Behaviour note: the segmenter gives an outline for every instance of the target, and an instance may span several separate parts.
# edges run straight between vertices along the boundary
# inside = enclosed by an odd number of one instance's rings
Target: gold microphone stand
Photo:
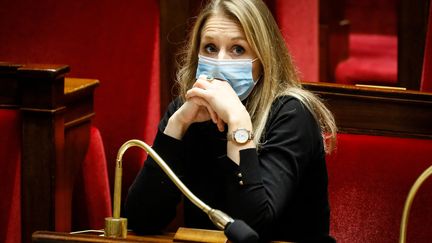
[[[432,175],[432,166],[431,166],[423,172],[417,179],[411,188],[407,197],[404,207],[403,212],[400,229],[400,235],[399,242],[401,243],[405,243],[406,241],[406,235],[408,220],[410,209],[414,198],[419,188],[428,177]]]
[[[128,141],[121,146],[117,154],[115,175],[113,217],[105,217],[105,236],[110,237],[126,238],[127,234],[127,219],[120,217],[121,184],[122,174],[122,158],[127,149],[131,147],[139,147],[143,149],[153,158],[172,181],[188,199],[207,214],[211,220],[222,231],[227,224],[234,221],[231,217],[219,210],[213,209],[203,202],[192,193],[173,172],[162,158],[147,144],[139,140],[134,139]]]

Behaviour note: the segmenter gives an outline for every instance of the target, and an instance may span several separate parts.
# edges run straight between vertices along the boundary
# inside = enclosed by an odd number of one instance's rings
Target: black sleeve
[[[311,157],[318,145],[322,144],[320,140],[320,131],[312,115],[298,100],[292,98],[287,100],[275,102],[283,102],[272,108],[272,113],[265,133],[265,137],[258,154],[256,149],[246,149],[240,151],[240,162],[239,167],[226,156],[220,158],[220,163],[228,176],[226,180],[226,198],[230,199],[228,203],[228,211],[233,217],[243,219],[261,235],[270,231],[272,226],[280,217],[284,208],[292,199],[305,168],[311,162]]]
[[[166,227],[175,216],[176,210],[176,206],[179,202],[181,197],[180,192],[165,174],[156,162],[148,155],[143,167],[137,176],[129,189],[125,205],[125,210],[128,221],[128,227],[138,233],[147,234],[159,233],[162,229]],[[158,131],[152,147],[164,160],[176,174],[181,178],[183,173],[181,163],[183,156],[182,151],[184,151],[182,142],[164,134],[163,132],[167,124],[168,119],[177,109],[180,105],[179,101],[177,100],[170,104],[166,113],[160,123]]]

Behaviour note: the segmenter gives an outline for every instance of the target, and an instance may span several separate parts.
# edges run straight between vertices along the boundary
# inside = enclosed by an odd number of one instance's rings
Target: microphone
[[[105,236],[126,238],[127,232],[127,219],[120,217],[121,180],[122,170],[122,158],[124,153],[131,147],[139,147],[143,149],[154,159],[164,172],[183,194],[195,205],[208,215],[210,219],[217,228],[224,231],[224,233],[231,242],[236,243],[259,243],[259,236],[251,227],[241,220],[235,220],[225,213],[217,209],[212,208],[203,202],[191,192],[175,174],[162,158],[148,145],[142,141],[135,139],[128,141],[121,146],[117,154],[116,163],[114,195],[113,217],[105,218]]]
[[[251,243],[255,243],[259,242],[259,237],[257,233],[247,225],[244,221],[240,220],[235,220],[232,222],[227,224],[225,228],[224,232],[227,237],[231,242],[240,243],[246,242]]]

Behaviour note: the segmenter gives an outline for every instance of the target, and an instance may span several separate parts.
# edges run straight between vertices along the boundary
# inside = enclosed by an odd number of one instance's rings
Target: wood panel
[[[398,80],[399,86],[412,90],[419,90],[420,88],[421,79],[423,64],[425,46],[425,42],[427,27],[428,15],[430,0],[418,0],[414,1],[408,0],[399,0],[398,21]]]
[[[320,75],[319,82],[331,82],[335,80],[335,76],[334,75],[337,64],[342,61],[348,58],[349,52],[349,42],[350,22],[344,17],[344,10],[346,5],[345,0],[320,0],[319,5],[319,69]]]
[[[50,230],[69,231],[71,227],[71,219],[72,193],[75,179],[88,147],[91,119],[94,114],[93,109],[93,96],[94,90],[99,84],[98,80],[66,79],[65,75],[70,71],[68,65],[24,65],[0,63],[0,95],[1,109],[20,109],[22,130],[21,139],[22,143],[21,168],[21,206],[22,242],[31,242],[31,233],[37,230]]]
[[[187,242],[191,243],[196,242],[210,242],[214,243],[223,242],[229,242],[223,231],[217,230],[212,230],[188,228],[181,228],[175,233],[166,233],[158,235],[152,235],[142,236],[136,235],[132,232],[128,233],[127,238],[109,238],[103,236],[103,231],[97,230],[93,230],[85,232],[65,233],[58,232],[40,231],[33,233],[33,242],[38,243],[49,243],[86,242],[96,242],[103,243],[107,242],[138,243],[138,242],[145,243],[157,243],[180,242]],[[288,243],[290,242],[276,241],[270,241],[270,243]]]
[[[198,10],[202,7],[203,1],[199,0],[161,0],[160,3],[160,80],[161,114],[163,114],[170,101],[176,96],[175,87],[175,79],[179,52],[185,47],[188,35],[188,30],[192,27],[193,21],[193,17],[197,15]]]
[[[432,93],[428,93],[413,91],[408,91],[367,87],[359,87],[351,85],[345,85],[329,83],[303,83],[305,88],[319,95],[325,102],[334,114],[340,132],[403,137],[425,138],[432,139]]]
[[[164,243],[173,242],[173,234],[160,235],[150,236],[139,236],[128,234],[127,239],[118,238],[114,238],[102,237],[98,235],[103,234],[103,232],[97,232],[97,231],[85,233],[75,234],[64,233],[60,232],[38,231],[33,234],[33,242],[38,243],[60,243],[75,242],[73,243],[86,242],[111,243],[111,242],[124,243],[139,243],[137,242],[146,243]]]
[[[19,99],[18,85],[18,81],[16,78],[16,72],[18,68],[23,65],[16,64],[0,62],[0,88],[1,86],[0,93],[0,109],[16,108],[20,102]]]

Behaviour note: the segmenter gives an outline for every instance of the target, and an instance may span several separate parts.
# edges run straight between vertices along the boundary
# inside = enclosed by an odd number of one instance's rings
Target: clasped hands
[[[187,127],[194,122],[201,122],[211,120],[217,125],[219,131],[224,131],[226,123],[230,128],[230,125],[246,123],[250,124],[250,118],[249,114],[237,95],[228,82],[208,77],[202,74],[196,81],[191,89],[187,91],[185,102],[174,115],[180,121]]]

